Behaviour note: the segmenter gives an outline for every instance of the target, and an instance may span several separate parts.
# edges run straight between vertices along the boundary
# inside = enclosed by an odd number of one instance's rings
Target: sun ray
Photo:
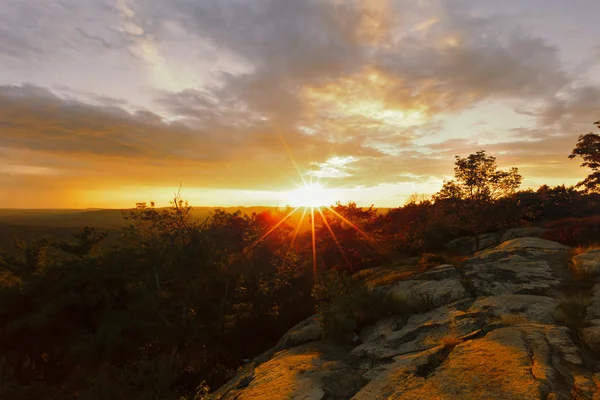
[[[275,127],[278,136],[281,142],[289,157],[297,171],[304,185],[304,186],[308,185],[297,163],[285,141],[278,126]]]
[[[270,234],[274,231],[287,220],[301,207],[297,207],[291,211],[281,220],[274,226],[268,231],[259,239],[253,244],[249,247],[247,251],[251,250],[262,241]]]
[[[343,250],[340,243],[326,218],[321,209],[321,207],[317,207],[317,209],[320,214],[323,221],[325,225],[329,231],[344,260],[351,268],[351,264],[349,260]]]
[[[351,226],[353,228],[358,232],[365,236],[366,238],[370,240],[370,239],[369,235],[350,221],[336,211],[331,207],[328,206],[327,209],[333,213],[344,222]]]
[[[317,270],[316,228],[315,225],[315,207],[320,215],[326,227],[340,252],[345,262],[351,264],[323,211],[321,207],[326,207],[336,217],[350,226],[362,235],[368,239],[368,243],[372,245],[369,235],[330,206],[326,205],[326,193],[320,184],[322,176],[314,174],[311,165],[311,170],[308,174],[310,179],[305,178],[289,147],[288,147],[278,126],[275,126],[275,130],[283,146],[300,177],[304,187],[297,185],[298,190],[288,192],[296,202],[303,202],[299,204],[281,220],[264,234],[243,253],[245,253],[255,247],[296,213],[298,209],[304,208],[301,218],[294,230],[290,244],[291,249],[298,235],[307,214],[310,208],[312,260],[313,266],[313,278],[316,280]]]
[[[304,210],[301,217],[299,222],[293,234],[292,241],[291,239],[290,247],[293,245],[301,227],[308,210],[308,208],[304,206]]]
[[[316,249],[316,241],[315,228],[314,207],[311,206],[311,223],[312,241],[312,245],[313,267],[313,279],[316,279],[317,271]]]

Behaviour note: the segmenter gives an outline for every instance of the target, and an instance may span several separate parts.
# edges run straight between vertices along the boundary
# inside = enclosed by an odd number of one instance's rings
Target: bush
[[[374,292],[369,290],[365,284],[345,273],[333,270],[322,273],[314,287],[312,294],[317,304],[318,317],[323,330],[324,339],[344,342],[353,341],[353,334],[358,332],[361,327],[375,321],[384,315],[387,311],[381,296]]]
[[[600,243],[600,215],[595,215],[583,218],[567,218],[547,223],[545,228],[550,229],[541,236],[545,239],[557,242],[565,245],[574,247],[581,246],[588,246]]]

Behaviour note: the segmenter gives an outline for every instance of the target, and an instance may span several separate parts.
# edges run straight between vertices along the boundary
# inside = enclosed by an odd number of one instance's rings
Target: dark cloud
[[[600,86],[591,84],[577,85],[573,85],[566,90],[555,95],[548,99],[544,99],[540,105],[527,107],[518,108],[517,111],[523,114],[535,117],[540,126],[553,127],[560,133],[571,132],[575,129],[581,129],[583,124],[591,124],[598,119],[600,108]]]
[[[3,128],[0,134],[0,145],[7,147],[70,153],[127,157],[168,158],[179,157],[178,150],[193,147],[197,149],[196,157],[211,159],[215,156],[214,150],[203,152],[200,143],[203,139],[201,131],[194,131],[180,124],[169,124],[162,121],[159,116],[146,112],[132,114],[116,106],[96,106],[73,100],[65,100],[46,89],[31,85],[21,86],[0,86],[0,124]]]

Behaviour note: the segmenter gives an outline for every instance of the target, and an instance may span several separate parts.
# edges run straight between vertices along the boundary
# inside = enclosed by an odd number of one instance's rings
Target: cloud
[[[303,173],[316,169],[336,186],[376,186],[381,184],[438,180],[452,173],[453,155],[486,148],[503,162],[516,163],[535,176],[570,177],[577,171],[553,160],[563,154],[583,125],[598,120],[600,89],[564,66],[559,46],[518,25],[519,19],[476,11],[481,2],[430,0],[271,0],[249,1],[219,0],[89,0],[6,0],[0,22],[0,59],[27,66],[73,60],[99,60],[98,65],[134,71],[112,83],[109,72],[101,78],[76,70],[81,80],[108,90],[93,90],[86,85],[0,85],[0,146],[22,153],[28,159],[6,161],[3,167],[14,180],[17,175],[31,179],[50,168],[62,181],[75,185],[92,178],[108,186],[111,182],[161,184],[185,180],[198,187],[282,188],[299,178],[282,142],[291,150]],[[452,132],[448,122],[491,104],[500,104],[531,120],[510,130],[494,128],[494,124],[480,119],[460,122],[472,132]]]
[[[170,14],[185,30],[236,56],[249,65],[249,72],[242,74],[221,74],[219,87],[194,93],[194,101],[181,103],[191,92],[186,91],[161,97],[180,97],[171,106],[171,112],[204,121],[216,104],[229,104],[246,111],[245,119],[260,118],[274,120],[290,129],[299,125],[342,142],[362,131],[374,143],[400,139],[399,146],[411,140],[417,130],[404,128],[423,124],[444,113],[457,113],[488,99],[525,100],[551,96],[572,79],[561,68],[556,47],[493,19],[472,15],[462,1],[450,7],[447,2],[389,1],[366,2],[306,1],[219,2],[215,1],[195,2],[176,0],[169,4]],[[154,18],[160,19],[168,10],[156,4]]]
[[[198,142],[202,140],[201,133],[193,132],[181,124],[166,124],[157,116],[146,111],[132,114],[116,106],[96,106],[77,101],[63,99],[44,88],[28,85],[21,86],[0,86],[0,125],[3,129],[0,138],[3,146],[16,148],[78,154],[84,157],[88,155],[143,158],[171,158],[182,157],[181,153],[187,148],[198,147],[198,159],[214,157],[214,152],[202,152]]]

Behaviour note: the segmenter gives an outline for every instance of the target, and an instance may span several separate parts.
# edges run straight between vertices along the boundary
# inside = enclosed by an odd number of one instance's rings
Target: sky
[[[501,168],[516,166],[524,177],[523,188],[576,183],[588,174],[577,161],[567,159],[579,136],[594,130],[592,123],[600,118],[600,0],[591,0],[131,0],[0,0],[0,208],[55,208],[130,207],[143,200],[165,205],[181,184],[181,195],[195,205],[221,206],[293,204],[303,179],[321,184],[320,197],[383,207],[400,206],[413,193],[434,194],[453,173],[454,155],[464,156],[482,149],[496,157]]]

